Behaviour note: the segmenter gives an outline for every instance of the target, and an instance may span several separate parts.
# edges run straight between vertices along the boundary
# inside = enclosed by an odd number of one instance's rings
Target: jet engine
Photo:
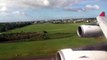
[[[73,52],[73,50],[69,48],[67,49],[62,49],[58,51],[56,55],[55,60],[107,60],[107,52],[105,51],[91,50],[74,50]]]
[[[56,59],[54,60],[65,60],[65,58],[68,58],[69,60],[71,53],[72,55],[72,52],[73,50],[69,48],[67,49],[61,49],[61,50],[57,52],[56,57]]]
[[[77,35],[80,37],[98,37],[103,35],[103,34],[99,26],[97,25],[93,25],[89,24],[91,25],[80,25],[77,30]]]

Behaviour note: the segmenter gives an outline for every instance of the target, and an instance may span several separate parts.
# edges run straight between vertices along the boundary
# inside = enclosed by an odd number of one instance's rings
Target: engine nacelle
[[[67,49],[61,49],[61,50],[57,52],[56,57],[56,59],[54,60],[64,60],[69,59],[71,54],[72,54],[73,50],[69,48]]]
[[[107,52],[105,51],[89,50],[80,50],[74,51],[71,49],[61,49],[61,50],[57,52],[56,57],[56,59],[54,60],[107,60]]]
[[[79,37],[98,37],[103,35],[103,34],[99,26],[97,25],[80,25],[77,30],[77,33]]]

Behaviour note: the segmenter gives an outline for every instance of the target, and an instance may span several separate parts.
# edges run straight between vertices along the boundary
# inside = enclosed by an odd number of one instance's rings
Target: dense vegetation
[[[34,22],[14,22],[12,23],[0,23],[0,32],[4,32],[12,29],[23,27],[29,25],[30,25]]]
[[[32,56],[40,56],[53,55],[59,50],[63,48],[74,48],[81,47],[89,45],[93,45],[98,43],[105,42],[104,38],[81,38],[76,35],[76,30],[79,25],[83,23],[72,24],[74,23],[70,24],[36,24],[28,26],[21,28],[16,29],[5,32],[2,33],[19,33],[23,31],[24,32],[36,32],[47,31],[48,33],[49,39],[45,40],[35,41],[35,39],[30,39],[33,41],[22,41],[6,43],[0,43],[0,59],[9,58],[13,58]]]
[[[44,32],[28,32],[24,33],[26,32],[14,33],[9,33],[3,34],[5,33],[1,34],[0,35],[0,42],[12,42],[23,41],[24,40],[25,42],[25,38],[26,39],[30,41],[33,39],[36,41],[39,40],[45,40],[50,38],[46,35],[48,35],[46,31],[42,31]],[[30,39],[31,40],[29,40],[29,39]]]

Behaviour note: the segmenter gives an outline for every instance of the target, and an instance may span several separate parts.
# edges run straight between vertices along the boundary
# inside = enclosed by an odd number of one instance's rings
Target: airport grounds
[[[76,32],[79,25],[83,24],[87,24],[85,23],[81,22],[83,23],[75,23],[59,24],[53,24],[49,23],[41,24],[34,24],[19,28],[14,29],[4,32],[0,33],[2,34],[15,33],[20,33],[24,32],[22,33],[35,32],[44,32],[45,30],[46,34],[46,37],[48,38],[44,39],[41,39],[37,40],[34,38],[27,39],[18,41],[14,41],[2,42],[0,44],[0,60],[11,59],[17,59],[15,60],[22,58],[28,58],[29,60],[30,56],[33,60],[33,58],[35,59],[37,58],[38,57],[48,57],[55,56],[56,52],[61,49],[68,48],[76,48],[88,46],[93,45],[97,45],[95,44],[106,42],[105,38],[103,37],[86,38],[82,38],[78,37]]]

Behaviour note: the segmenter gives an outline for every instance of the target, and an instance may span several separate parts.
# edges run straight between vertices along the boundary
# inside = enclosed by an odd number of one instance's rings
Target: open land
[[[76,35],[76,30],[79,25],[83,24],[85,23],[72,23],[70,24],[35,24],[20,28],[14,29],[15,30],[10,30],[6,32],[2,32],[5,33],[11,33],[26,32],[36,32],[47,31],[47,35],[49,36],[49,39],[37,41],[34,39],[25,41],[11,42],[0,43],[0,60],[7,59],[15,59],[16,57],[16,59],[17,60],[17,58],[26,58],[27,57],[29,58],[30,56],[33,60],[33,58],[37,60],[38,59],[33,57],[50,56],[51,56],[55,55],[58,50],[65,48],[75,48],[82,47],[90,45],[94,45],[98,43],[104,42],[106,41],[105,38],[102,37],[98,38],[100,37],[96,38],[81,38]]]

